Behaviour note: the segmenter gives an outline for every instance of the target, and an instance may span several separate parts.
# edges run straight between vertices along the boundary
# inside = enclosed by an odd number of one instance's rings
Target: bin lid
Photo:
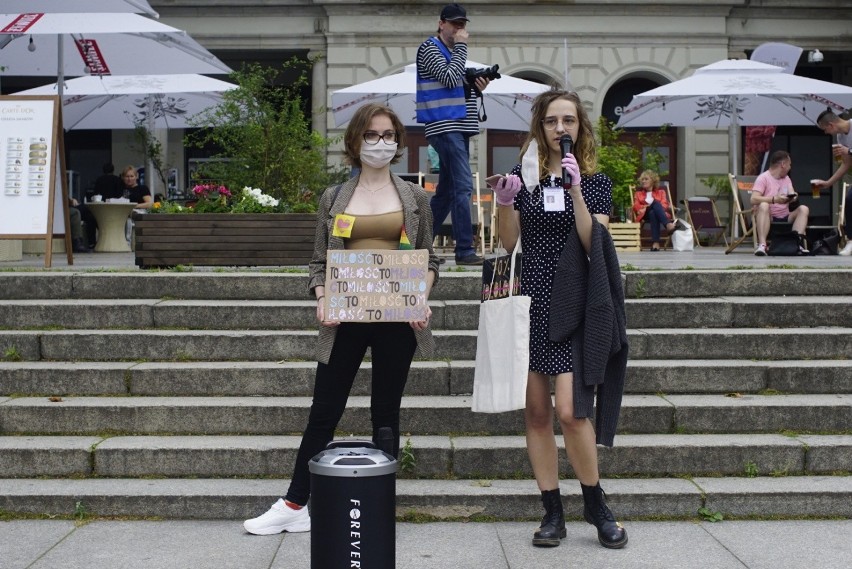
[[[398,463],[393,457],[378,449],[362,447],[364,448],[333,448],[322,451],[309,461],[309,469],[311,473],[320,475],[336,477],[372,477],[396,473],[398,469]]]

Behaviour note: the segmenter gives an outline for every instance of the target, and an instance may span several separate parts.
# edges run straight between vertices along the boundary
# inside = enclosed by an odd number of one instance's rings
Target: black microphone
[[[565,158],[565,155],[572,152],[573,140],[570,134],[564,134],[560,139],[561,158]],[[565,168],[562,169],[563,185],[564,188],[570,188],[572,184],[571,176]]]

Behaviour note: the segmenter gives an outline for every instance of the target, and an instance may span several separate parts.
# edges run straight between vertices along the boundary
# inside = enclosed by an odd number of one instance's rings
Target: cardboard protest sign
[[[429,254],[428,250],[328,250],[327,257],[325,292],[325,314],[327,319],[344,322],[406,322],[426,320],[427,300],[426,294],[427,288],[426,282]]]

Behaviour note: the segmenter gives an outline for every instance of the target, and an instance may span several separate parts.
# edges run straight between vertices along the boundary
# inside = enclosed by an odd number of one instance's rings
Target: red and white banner
[[[1,29],[0,28],[0,33],[17,34],[22,34],[27,32],[31,26],[37,22],[44,14],[38,13],[32,13],[28,14],[21,14]]]

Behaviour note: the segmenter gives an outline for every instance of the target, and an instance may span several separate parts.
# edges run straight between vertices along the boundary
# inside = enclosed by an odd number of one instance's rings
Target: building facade
[[[852,86],[852,0],[519,0],[515,1],[469,0],[461,2],[469,14],[469,59],[500,66],[501,72],[545,83],[564,83],[567,69],[569,87],[578,92],[594,119],[602,114],[614,120],[633,94],[688,76],[698,67],[726,58],[744,58],[763,42],[786,42],[804,48],[796,73]],[[419,43],[436,31],[442,0],[151,0],[162,22],[185,30],[233,68],[245,60],[275,62],[294,55],[315,58],[311,80],[314,129],[332,136],[340,134],[329,111],[333,90],[398,72],[414,60]],[[664,151],[670,153],[669,176],[676,199],[708,192],[699,179],[728,172],[728,132],[678,127],[666,135]],[[831,167],[828,138],[814,127],[778,129],[778,143],[792,152],[804,179],[816,171],[827,175]],[[485,173],[508,170],[517,160],[519,133],[485,131],[474,139],[473,170]],[[400,171],[426,171],[425,141],[418,129],[411,129],[412,149]],[[170,134],[171,163],[182,164],[180,132]],[[120,164],[125,140],[116,135],[111,144]],[[809,63],[807,55],[816,48],[823,54],[822,62]],[[827,146],[823,158],[813,151],[814,141]],[[339,160],[339,151],[333,149],[328,160]]]

